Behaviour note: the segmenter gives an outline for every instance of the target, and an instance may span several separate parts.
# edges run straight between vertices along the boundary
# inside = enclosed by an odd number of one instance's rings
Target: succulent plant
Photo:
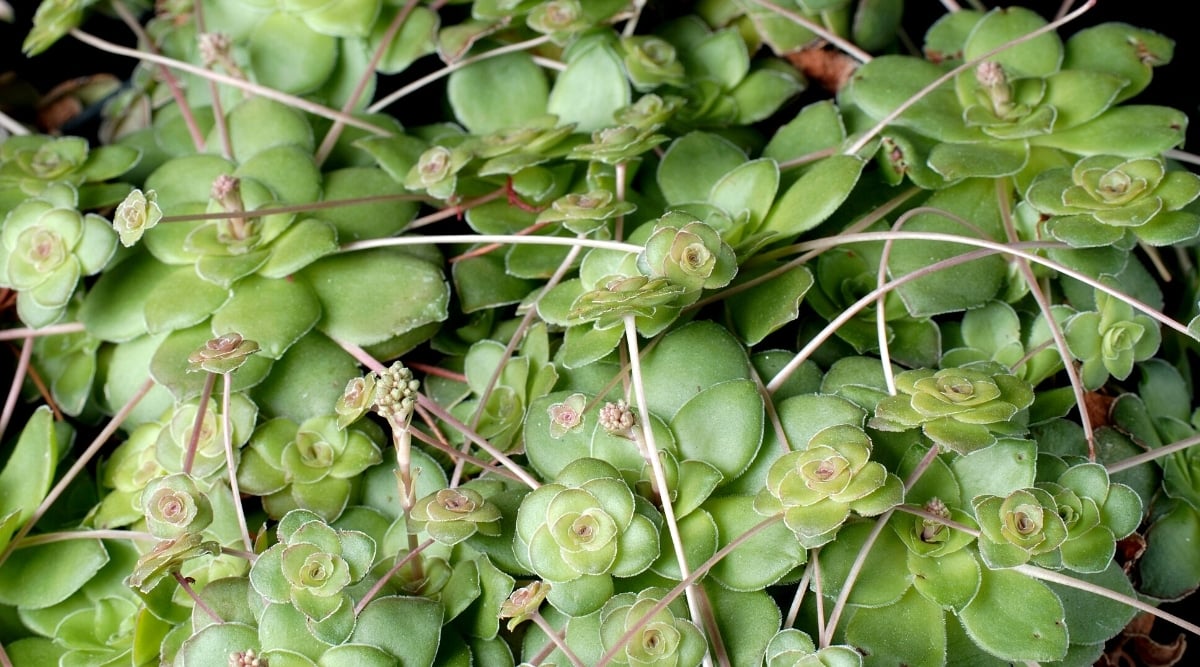
[[[470,152],[462,149],[453,149],[440,146],[434,146],[425,151],[409,172],[405,181],[405,187],[414,190],[423,190],[433,197],[440,199],[447,199],[454,195],[457,185],[457,175],[473,157]]]
[[[1052,216],[1045,224],[1051,235],[1075,246],[1093,246],[1127,242],[1126,235],[1131,232],[1137,238],[1158,246],[1193,237],[1200,232],[1200,216],[1182,209],[1200,194],[1200,177],[1186,171],[1168,171],[1163,159],[1150,157],[1125,157],[1110,155],[1092,155],[1080,159],[1072,167],[1047,170],[1033,180],[1026,195],[1028,204],[1042,214]]]
[[[667,136],[653,133],[655,128],[642,128],[631,125],[619,125],[592,132],[590,143],[585,143],[574,146],[568,155],[568,159],[590,160],[612,165],[630,160],[659,144],[667,140]]]
[[[508,619],[507,628],[511,630],[521,623],[538,613],[539,608],[551,588],[550,584],[540,581],[534,581],[528,585],[515,589],[501,605],[499,615],[500,619]]]
[[[1068,318],[1062,329],[1071,353],[1081,362],[1080,375],[1085,387],[1090,390],[1098,389],[1112,376],[1122,381],[1129,376],[1136,362],[1147,360],[1157,352],[1161,339],[1158,323],[1148,316],[1134,311],[1129,304],[1097,289],[1094,297],[1096,310],[1077,313]]]
[[[337,416],[337,423],[339,428],[345,428],[357,421],[375,405],[375,393],[377,382],[377,376],[373,373],[369,373],[365,376],[352,378],[347,384],[345,389],[335,405],[334,409]]]
[[[279,542],[261,554],[250,570],[250,581],[256,592],[269,602],[292,605],[304,616],[315,621],[323,620],[352,603],[346,588],[364,577],[374,562],[376,545],[364,532],[331,529],[319,516],[305,510],[294,510],[281,519],[278,530]]]
[[[571,432],[580,430],[584,428],[585,422],[583,415],[587,402],[587,398],[584,394],[576,392],[559,402],[549,405],[548,412],[550,419],[550,434],[552,438],[558,439]]]
[[[981,530],[979,545],[981,557],[993,568],[1012,567],[1031,561],[1057,566],[1062,556],[1057,552],[1068,537],[1067,527],[1053,496],[1042,488],[1019,489],[1005,497],[982,495],[974,499],[975,514]]]
[[[189,532],[200,533],[212,522],[212,508],[206,494],[201,491],[196,482],[191,476],[183,473],[177,473],[156,479],[145,487],[142,497],[143,512],[151,533],[161,539],[172,539]]]
[[[645,571],[658,556],[658,533],[653,519],[655,512],[634,502],[634,495],[615,467],[599,459],[584,458],[569,464],[552,484],[545,484],[524,497],[517,515],[514,550],[518,559],[553,587],[550,594],[551,604],[563,604],[563,596],[576,596],[572,603],[576,614],[598,609],[612,593],[612,577],[630,577]]]
[[[654,230],[646,241],[644,252],[638,255],[639,269],[652,278],[665,278],[675,285],[683,286],[688,292],[724,287],[732,280],[737,270],[737,263],[732,248],[723,242],[717,232],[706,224],[696,220],[690,220],[687,215],[673,212],[666,215],[655,223]]]
[[[1123,539],[1135,530],[1142,513],[1141,500],[1131,488],[1123,484],[1111,482],[1107,471],[1099,464],[1090,463],[1073,466],[1064,471],[1057,481],[1041,483],[1040,487],[1050,492],[1067,529],[1067,536],[1060,548],[1064,567],[1078,572],[1098,572],[1104,569],[1112,559],[1117,541]]]
[[[476,0],[454,4],[361,0],[171,0],[137,3],[41,2],[25,49],[41,52],[63,36],[127,55],[87,18],[92,8],[115,11],[139,35],[133,75],[79,79],[29,104],[8,94],[0,116],[0,290],[16,370],[0,420],[0,459],[0,659],[4,664],[338,665],[826,665],[1086,664],[1129,661],[1132,643],[1120,639],[1141,601],[1174,600],[1200,588],[1200,568],[1189,555],[1200,536],[1200,419],[1192,386],[1200,199],[1182,111],[1131,102],[1176,54],[1168,37],[1122,23],[1090,24],[1089,3],[1052,18],[1022,7],[949,10],[902,56],[914,17],[899,0],[708,1],[684,7],[622,0]]]
[[[565,43],[573,34],[590,26],[590,22],[584,13],[582,4],[577,0],[547,0],[532,8],[526,17],[526,23],[534,31],[549,35],[558,43]]]
[[[537,218],[537,223],[562,222],[564,227],[578,234],[588,234],[602,227],[604,222],[617,216],[631,213],[637,208],[633,203],[617,201],[608,190],[597,190],[586,193],[572,193],[555,200],[549,208],[539,214]]]
[[[39,198],[29,199],[7,213],[0,234],[0,286],[18,290],[18,313],[29,326],[39,327],[54,323],[62,317],[81,277],[94,274],[101,270],[115,251],[116,238],[107,222],[93,214],[82,214],[75,209],[77,202],[75,189],[66,185],[49,187]]]
[[[974,542],[975,538],[968,532],[952,528],[938,519],[948,520],[972,528],[978,527],[970,514],[960,509],[947,507],[941,499],[935,497],[923,504],[923,510],[937,518],[926,518],[913,514],[904,513],[894,516],[890,525],[911,552],[919,556],[936,558],[953,554]]]
[[[819,649],[807,634],[794,628],[786,628],[774,636],[767,648],[765,659],[767,667],[854,667],[863,664],[863,656],[851,647],[842,645],[825,646]]]
[[[369,432],[356,427],[340,429],[336,415],[309,418],[299,425],[284,418],[278,418],[262,424],[250,438],[238,469],[239,483],[243,489],[263,496],[264,506],[270,514],[280,517],[297,508],[308,510],[328,521],[334,521],[344,510],[356,493],[356,479],[363,471],[382,460],[381,450]]]
[[[782,514],[786,524],[805,548],[816,548],[834,539],[837,531],[853,512],[861,516],[875,516],[899,504],[903,498],[903,486],[901,480],[877,462],[870,460],[872,442],[862,429],[848,425],[836,425],[822,430],[812,436],[805,449],[786,453],[773,463],[767,475],[766,486],[755,498],[755,510],[764,515]]]
[[[166,578],[179,573],[185,563],[190,560],[204,556],[220,554],[220,546],[217,542],[203,539],[202,534],[189,532],[174,538],[158,541],[151,550],[138,559],[136,566],[126,580],[127,585],[143,593],[148,593]]]
[[[162,212],[157,203],[157,193],[152,190],[144,193],[139,189],[135,188],[118,206],[113,217],[113,226],[118,233],[121,244],[126,247],[131,247],[141,238],[145,231],[154,227],[162,219]]]
[[[1033,392],[1027,383],[1005,372],[990,372],[970,368],[950,368],[938,370],[919,369],[902,372],[896,376],[897,395],[880,400],[869,426],[882,430],[897,431],[920,427],[925,435],[945,449],[961,453],[973,451],[995,442],[996,435],[1020,435],[1026,430],[1018,418],[1020,412],[1033,402]]]
[[[224,445],[224,423],[227,416],[232,430],[229,436],[236,452],[250,439],[258,408],[244,395],[239,393],[232,396],[227,413],[217,413],[217,406],[208,403],[200,417],[199,399],[194,399],[175,405],[164,414],[161,420],[164,425],[159,432],[155,447],[155,456],[160,466],[172,473],[186,472],[204,480],[226,472],[227,457]],[[191,469],[187,469],[190,459]]]
[[[679,617],[669,606],[653,614],[649,613],[662,598],[666,591],[662,589],[649,588],[637,593],[627,592],[616,595],[606,602],[600,612],[600,631],[601,645],[607,650],[613,650],[626,633],[633,633],[632,638],[613,655],[612,663],[620,665],[697,665],[705,652],[703,638],[698,628],[688,620]]]
[[[477,532],[493,537],[501,535],[499,523],[501,516],[499,508],[488,502],[480,492],[467,486],[453,489],[442,489],[417,501],[410,511],[409,520],[413,522],[413,529],[426,531],[432,538],[445,545],[453,545],[466,539]]]
[[[600,280],[600,286],[577,297],[570,310],[570,317],[577,322],[592,322],[596,329],[611,329],[622,324],[626,315],[644,318],[652,318],[664,314],[669,317],[676,312],[675,303],[688,292],[687,288],[664,277],[631,276],[613,275]]]
[[[189,370],[202,371],[218,374],[223,374],[231,372],[241,366],[248,356],[259,351],[260,347],[256,341],[246,340],[238,333],[229,333],[209,340],[200,348],[188,356]]]
[[[685,80],[684,64],[678,60],[675,47],[664,39],[654,36],[635,36],[622,39],[621,45],[625,66],[635,89],[646,92],[664,85],[681,86]]]

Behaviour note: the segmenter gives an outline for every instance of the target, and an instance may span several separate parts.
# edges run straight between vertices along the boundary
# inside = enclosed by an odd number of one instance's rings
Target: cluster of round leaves
[[[54,323],[62,318],[81,278],[99,272],[111,258],[116,248],[116,238],[108,222],[94,214],[82,214],[77,210],[78,202],[75,187],[64,183],[58,183],[45,188],[39,197],[28,199],[9,211],[0,230],[0,286],[18,290],[18,315],[30,326],[39,327]]]
[[[613,577],[630,577],[644,572],[659,555],[658,525],[662,520],[655,509],[639,501],[616,468],[600,459],[582,458],[567,465],[552,483],[543,485],[526,495],[517,514],[513,548],[518,562],[552,585],[551,599],[574,614],[586,614],[596,610],[613,594]]]
[[[870,460],[872,444],[866,432],[853,425],[835,425],[822,430],[813,436],[804,449],[792,451],[778,458],[768,472],[765,489],[756,496],[754,507],[759,513],[769,516],[781,513],[787,526],[806,549],[816,548],[833,540],[839,528],[853,514],[866,517],[879,515],[902,502],[904,493],[901,480],[878,462]]]
[[[365,577],[374,562],[376,547],[374,540],[362,532],[349,530],[336,530],[328,526],[319,516],[304,510],[296,510],[285,515],[276,528],[278,542],[259,555],[250,571],[250,581],[255,591],[270,603],[289,604],[312,621],[319,622],[352,605],[352,601],[345,589]]]
[[[898,393],[879,402],[870,425],[880,430],[899,431],[920,427],[924,435],[945,449],[961,453],[967,453],[994,444],[997,435],[1014,436],[1023,434],[1026,429],[1016,416],[1033,403],[1034,393],[1028,383],[1004,371],[992,372],[975,368],[949,368],[940,370],[916,369],[898,373],[895,379]]]
[[[1057,569],[1063,567],[1080,572],[1100,572],[1109,565],[1115,552],[1116,541],[1127,536],[1137,528],[1142,516],[1142,504],[1138,495],[1128,486],[1111,482],[1103,466],[1092,463],[1082,463],[1066,468],[1054,483],[1047,482],[1036,487],[1017,490],[1006,496],[980,495],[972,501],[980,529],[979,551],[985,562],[993,568],[1011,567],[1029,562]]]
[[[280,517],[278,544],[267,549],[251,570],[251,584],[271,605],[287,605],[318,626],[349,609],[347,589],[363,579],[374,558],[374,543],[363,533],[328,527],[357,498],[354,480],[381,460],[378,432],[353,423],[373,405],[398,429],[411,417],[417,388],[410,374],[391,373],[352,380],[332,416],[264,421],[255,431],[235,427],[235,447],[249,439],[238,474],[244,490],[263,496],[268,515]],[[514,549],[518,566],[550,582],[532,586],[507,610],[514,621],[530,616],[544,597],[571,616],[597,614],[605,650],[632,631],[636,638],[617,651],[617,664],[696,664],[704,652],[703,637],[676,604],[650,615],[663,590],[613,594],[616,579],[643,575],[658,556],[662,516],[629,486],[627,471],[586,457],[567,465],[552,481],[527,494],[516,511]],[[567,141],[575,126],[551,118],[480,137],[456,136],[427,148],[391,175],[412,190],[451,202],[475,185],[467,179],[512,176],[557,157],[590,162],[586,188],[554,199],[536,222],[559,222],[571,233],[604,235],[610,221],[636,210],[597,185],[612,177],[600,165],[627,165],[669,138],[657,130],[677,111],[681,123],[745,122],[750,108],[737,106],[755,78],[733,68],[731,75],[705,77],[682,98],[649,96],[618,114],[618,125]],[[1004,177],[1018,172],[1037,150],[1070,143],[1070,132],[1100,119],[1141,84],[1084,66],[1078,48],[1060,68],[1062,45],[1052,39],[967,72],[953,83],[952,124],[915,114],[901,118],[890,145],[923,158],[945,183],[968,176],[962,165],[973,163]],[[672,212],[633,233],[645,250],[601,273],[582,271],[557,323],[611,331],[632,314],[645,334],[659,333],[705,290],[727,286],[737,271],[737,257],[720,230],[690,213]],[[975,497],[983,558],[993,568],[1032,562],[1093,572],[1110,562],[1112,541],[1132,530],[1131,517],[1140,516],[1126,491],[1090,470],[1004,496]],[[1070,165],[1049,171],[1026,191],[1031,208],[1050,217],[1051,234],[1076,245],[1097,245],[1072,229],[1109,239],[1120,226],[1147,242],[1194,236],[1196,223],[1181,208],[1195,197],[1195,184],[1155,159],[1099,156],[1078,161],[1058,193],[1049,191]],[[770,467],[753,508],[766,515],[779,515],[804,548],[829,545],[853,515],[872,518],[897,505],[904,495],[898,478],[872,457],[872,441],[859,426],[840,425],[817,432],[803,449],[785,454]],[[1022,435],[1033,388],[1017,376],[985,367],[910,370],[897,376],[899,395],[880,401],[870,426],[885,431],[916,431],[952,453],[971,454],[1005,436]],[[246,214],[195,226],[181,247],[204,281],[225,289],[256,272],[272,280],[291,275],[320,252],[264,269],[292,218],[265,219],[248,213],[282,198],[272,185],[220,176],[200,210]],[[135,586],[145,591],[186,559],[212,552],[214,544],[199,541],[207,509],[198,487],[221,469],[215,413],[203,416],[196,476],[167,475],[140,496],[149,527],[164,540],[140,565]],[[262,45],[294,28],[325,64],[338,39],[365,41],[390,8],[375,0],[348,3],[335,12],[329,4],[267,2],[256,2],[237,43],[262,57]],[[1095,313],[1078,313],[1067,323],[1068,341],[1090,388],[1130,374],[1133,363],[1154,354],[1157,329],[1097,295]],[[716,68],[691,50],[722,54],[722,43],[745,48],[733,27],[714,32],[693,21],[676,26],[669,36],[622,37],[613,49],[637,91],[684,85],[689,74]],[[469,484],[428,494],[409,510],[408,521],[444,546],[501,535],[504,511]],[[476,40],[500,22],[524,14],[527,26],[564,44],[604,12],[567,0],[539,3],[480,3]],[[1005,16],[961,12],[954,28],[932,34],[968,57],[1041,23],[1016,10]],[[196,412],[185,403],[145,440],[157,444],[118,456],[121,470],[179,469]],[[967,533],[906,515],[893,525],[910,551],[935,559],[964,551]],[[855,663],[858,656],[784,631],[767,648],[768,663]],[[154,190],[133,192],[117,210],[114,226],[127,247],[161,218]],[[11,162],[28,174],[62,177],[85,163],[77,147],[63,144]],[[577,392],[549,408],[551,438],[568,441],[582,432],[585,395]],[[228,339],[190,361],[205,372],[228,373],[250,352]],[[881,71],[865,69],[846,98],[877,120],[881,114],[870,79],[892,83]],[[77,8],[47,1],[39,41],[79,20]],[[280,86],[325,97],[332,72],[301,68],[311,81]],[[974,518],[930,501],[927,512],[972,528]],[[448,564],[438,583],[410,590],[433,596],[451,575]],[[331,252],[330,226],[318,221],[313,228]],[[281,76],[262,60],[254,64],[265,76]],[[177,3],[164,18],[186,14],[186,3]],[[919,79],[935,71],[909,63]],[[254,651],[242,651],[237,660],[253,662]],[[123,479],[125,495],[139,488]]]

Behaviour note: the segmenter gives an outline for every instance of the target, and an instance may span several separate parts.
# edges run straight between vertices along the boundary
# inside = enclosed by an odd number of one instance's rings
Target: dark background
[[[1157,31],[1175,39],[1175,59],[1168,65],[1157,69],[1153,83],[1134,102],[1172,106],[1194,117],[1200,116],[1200,86],[1195,85],[1197,67],[1200,63],[1200,43],[1188,39],[1188,30],[1193,24],[1189,17],[1189,3],[1148,0],[1099,0],[1094,8],[1075,23],[1061,30],[1064,37],[1084,27],[1108,21],[1121,21]],[[132,60],[97,51],[67,36],[45,53],[31,59],[23,57],[20,48],[37,4],[36,0],[10,0],[17,17],[13,24],[0,23],[0,106],[16,97],[29,97],[31,88],[14,89],[10,82],[5,88],[4,79],[24,81],[43,94],[57,84],[72,78],[100,73],[112,73],[123,78],[132,70]],[[945,11],[939,0],[907,0],[905,27],[913,42],[920,44],[925,27]],[[89,31],[132,47],[135,41],[127,28],[115,19],[93,12],[85,26]],[[1028,6],[1048,17],[1058,11],[1060,0],[1027,0],[1023,2],[1001,3],[987,2],[988,7],[1003,4]],[[651,9],[684,12],[689,3],[663,2],[656,7],[657,0],[651,0]],[[1200,120],[1190,127],[1188,146],[1200,146]],[[32,121],[30,115],[19,107],[0,107],[24,122]],[[413,70],[436,67],[435,58],[427,57],[414,66]],[[438,107],[437,102],[423,107],[435,114]],[[404,80],[412,78],[412,73],[405,73]]]
[[[31,59],[22,56],[21,45],[37,5],[36,0],[9,0],[16,15],[13,24],[0,22],[0,109],[26,123],[32,122],[32,107],[38,95],[67,80],[109,72],[121,78],[127,77],[134,63],[129,59],[100,52],[69,37],[64,38],[44,54]],[[1200,86],[1195,84],[1200,63],[1200,42],[1189,40],[1191,2],[1166,2],[1162,0],[1099,0],[1096,7],[1075,23],[1060,30],[1064,38],[1084,27],[1110,21],[1120,21],[1159,32],[1175,40],[1175,55],[1171,63],[1156,70],[1153,82],[1134,102],[1145,104],[1160,104],[1180,109],[1193,118],[1186,147],[1196,151],[1200,144]],[[945,11],[939,0],[907,0],[905,31],[918,46],[929,24]],[[132,47],[135,41],[128,29],[115,19],[94,12],[85,25],[87,31]],[[1029,7],[1050,18],[1060,7],[1060,0],[1028,0],[1024,2],[999,3],[987,2],[988,6],[1003,4]],[[691,4],[672,0],[651,0],[651,12],[684,13]],[[0,344],[0,378],[10,377],[17,348]],[[438,66],[434,58],[427,57],[401,76],[403,83]],[[419,119],[424,122],[435,120],[441,105],[437,99],[429,99],[423,110],[430,117]],[[1195,612],[1184,605],[1166,605],[1168,609],[1194,617]],[[1159,638],[1168,641],[1174,637],[1174,631],[1168,630]],[[397,87],[389,82],[380,86],[384,91]],[[461,9],[451,5],[450,12]],[[413,119],[403,119],[408,126]]]

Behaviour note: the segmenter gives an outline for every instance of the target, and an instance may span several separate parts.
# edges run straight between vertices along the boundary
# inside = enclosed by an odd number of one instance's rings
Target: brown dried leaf
[[[1084,394],[1084,402],[1088,416],[1094,428],[1098,428],[1111,425],[1110,415],[1111,407],[1115,401],[1114,397],[1109,396],[1095,392],[1088,392]]]
[[[1149,613],[1140,613],[1134,617],[1118,637],[1113,639],[1105,653],[1096,663],[1097,667],[1172,667],[1180,662],[1187,648],[1186,634],[1180,632],[1172,642],[1163,644],[1150,636],[1157,618]]]
[[[95,74],[66,81],[58,85],[41,98],[38,104],[37,115],[38,126],[50,134],[59,134],[66,124],[88,107],[101,101],[120,88],[120,80],[112,74]]]
[[[845,53],[827,46],[823,41],[807,46],[796,52],[786,54],[786,58],[809,79],[817,82],[826,90],[836,93],[846,84],[858,65],[856,61]]]

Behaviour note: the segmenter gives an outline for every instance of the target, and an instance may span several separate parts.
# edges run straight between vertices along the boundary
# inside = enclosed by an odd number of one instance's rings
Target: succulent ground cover
[[[0,112],[0,338],[12,342],[14,373],[0,419],[0,666],[751,665],[1174,664],[1183,648],[1148,636],[1150,623],[1200,634],[1200,627],[1157,608],[1200,587],[1200,414],[1193,400],[1199,324],[1195,240],[1200,234],[1200,158],[1181,150],[1188,122],[1183,111],[1138,100],[1175,51],[1170,37],[1122,22],[1080,25],[1096,2],[1066,3],[1054,14],[943,1],[946,13],[910,36],[900,0],[708,0],[693,5],[617,0],[252,0],[43,0],[23,45],[31,59],[69,39],[137,63],[127,83],[75,92],[100,115],[95,137],[39,132]],[[120,24],[124,42],[89,30],[100,19]]]

